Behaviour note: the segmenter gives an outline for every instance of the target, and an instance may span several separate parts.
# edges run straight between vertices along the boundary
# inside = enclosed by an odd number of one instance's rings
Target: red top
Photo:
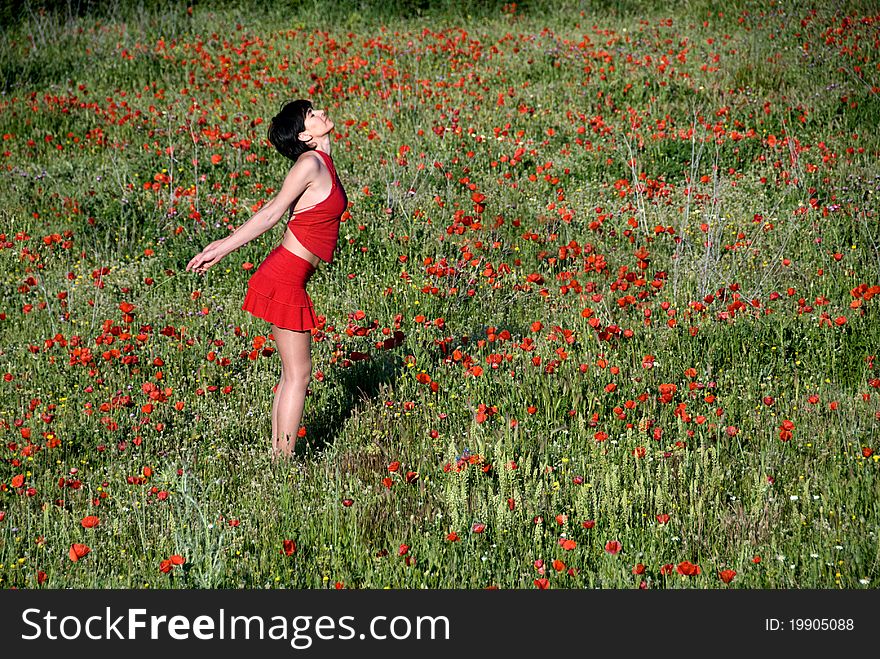
[[[329,155],[319,150],[316,150],[324,159],[331,173],[332,186],[329,195],[315,206],[296,212],[291,218],[287,226],[304,247],[324,261],[332,263],[338,240],[341,216],[347,208],[347,197],[337,175],[332,160]]]

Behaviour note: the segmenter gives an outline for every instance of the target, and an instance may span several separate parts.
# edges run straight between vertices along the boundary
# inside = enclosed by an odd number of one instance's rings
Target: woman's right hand
[[[202,274],[208,269],[220,261],[226,254],[221,245],[224,239],[220,239],[213,242],[208,245],[187,264],[186,271],[194,271]]]

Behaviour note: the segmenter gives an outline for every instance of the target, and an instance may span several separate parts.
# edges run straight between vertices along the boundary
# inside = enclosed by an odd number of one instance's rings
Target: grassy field
[[[473,6],[411,2],[259,9],[237,4],[151,3],[125,14],[18,7],[0,45],[0,269],[0,585],[7,588],[876,588],[878,581],[880,502],[880,230],[879,226],[880,18],[875,6],[734,2],[719,12],[706,3],[490,3]],[[282,237],[278,226],[200,277],[183,271],[193,254],[242,223],[279,188],[288,166],[265,139],[268,120],[286,99],[308,97],[334,117],[333,156],[351,201],[334,264],[322,264],[308,286],[322,322],[312,335],[313,376],[294,462],[274,465],[269,456],[272,394],[281,366],[267,324],[240,310],[250,272]]]

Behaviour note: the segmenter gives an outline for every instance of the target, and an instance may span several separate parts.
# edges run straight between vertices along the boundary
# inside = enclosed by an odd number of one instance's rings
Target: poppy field
[[[33,9],[5,27],[0,54],[0,587],[9,588],[875,588],[880,578],[880,133],[880,15],[871,3],[762,2],[702,3],[485,3],[477,15],[449,9],[393,15],[298,4],[299,10],[181,3],[114,16]],[[312,332],[313,372],[293,461],[271,461],[271,409],[281,365],[268,324],[241,310],[248,277],[281,238],[284,222],[199,276],[183,268],[205,245],[237,228],[277,192],[290,165],[265,138],[268,122],[285,101],[308,97],[335,121],[331,154],[349,198],[334,264],[321,264],[307,286],[321,323]]]

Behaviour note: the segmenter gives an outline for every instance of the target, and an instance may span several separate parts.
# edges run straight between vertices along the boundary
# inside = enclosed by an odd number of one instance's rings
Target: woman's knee
[[[311,380],[311,368],[307,370],[301,369],[283,369],[281,380],[284,386],[301,387],[307,387]]]

